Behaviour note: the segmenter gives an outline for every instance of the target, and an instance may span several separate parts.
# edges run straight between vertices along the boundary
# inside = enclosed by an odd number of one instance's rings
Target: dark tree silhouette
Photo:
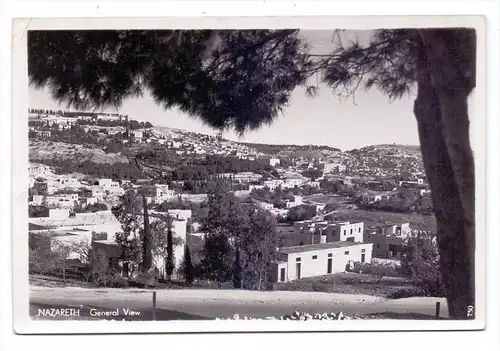
[[[233,274],[233,287],[237,289],[240,289],[242,284],[242,269],[240,259],[240,254],[239,249],[240,248],[236,247],[235,256],[235,260]]]
[[[183,262],[182,269],[184,277],[186,283],[190,284],[192,283],[194,279],[193,272],[193,266],[191,258],[191,253],[188,245],[185,245]]]
[[[140,95],[146,89],[150,90],[156,101],[166,108],[176,107],[217,129],[235,128],[240,134],[273,121],[287,104],[295,86],[308,84],[308,78],[317,74],[338,96],[354,98],[357,89],[376,87],[394,100],[410,92],[415,85],[418,91],[414,106],[414,113],[417,119],[424,165],[431,191],[437,223],[437,233],[441,270],[451,318],[467,318],[467,306],[474,305],[475,287],[474,263],[475,241],[475,195],[474,162],[470,145],[467,100],[476,83],[476,35],[474,30],[463,28],[443,29],[404,29],[375,31],[369,45],[339,42],[331,53],[326,55],[310,54],[298,35],[298,30],[160,31],[29,31],[28,36],[29,55],[28,66],[31,84],[37,87],[49,86],[55,99],[77,108],[119,106],[125,98]],[[316,84],[307,87],[308,94],[314,96],[319,88]]]
[[[167,235],[167,250],[166,265],[165,267],[168,280],[170,280],[175,267],[174,268],[173,246],[172,220],[171,218],[168,218]]]

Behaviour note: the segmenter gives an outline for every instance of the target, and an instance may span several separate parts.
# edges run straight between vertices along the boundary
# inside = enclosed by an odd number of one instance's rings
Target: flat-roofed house
[[[400,258],[403,254],[405,250],[405,242],[411,232],[411,229],[408,223],[403,223],[399,224],[387,224],[380,227],[367,233],[364,240],[367,242],[373,243],[373,256],[379,258]]]
[[[299,221],[294,223],[294,237],[292,242],[294,246],[341,241],[352,242],[363,242],[364,230],[364,222],[358,222],[354,223],[348,222],[343,222],[317,221],[310,220],[306,221]]]
[[[273,281],[280,282],[285,282],[310,277],[321,276],[336,273],[344,272],[355,262],[370,263],[372,258],[372,250],[373,244],[369,243],[355,243],[342,241],[317,244],[280,248],[278,252],[278,261],[273,264],[272,277]]]

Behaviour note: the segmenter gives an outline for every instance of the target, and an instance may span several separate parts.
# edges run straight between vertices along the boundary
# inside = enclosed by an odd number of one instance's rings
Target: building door
[[[285,268],[281,268],[280,273],[280,281],[283,282],[285,281]]]
[[[301,264],[302,263],[298,262],[296,264],[296,279],[300,279],[301,277]]]
[[[332,258],[328,258],[327,265],[327,274],[331,274],[332,272]]]
[[[361,262],[364,263],[365,261],[365,253],[362,253],[361,256]]]

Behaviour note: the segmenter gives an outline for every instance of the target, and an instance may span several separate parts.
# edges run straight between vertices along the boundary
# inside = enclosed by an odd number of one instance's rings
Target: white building
[[[44,196],[42,195],[33,195],[32,201],[28,204],[38,206],[42,205],[44,200]]]
[[[133,132],[133,136],[136,140],[139,139],[143,139],[144,135],[144,134],[142,130],[134,130]]]
[[[286,201],[286,205],[287,209],[293,208],[294,207],[299,206],[303,204],[303,200],[302,196],[295,195],[293,201]]]
[[[29,174],[31,176],[35,178],[37,177],[41,177],[45,176],[50,173],[50,167],[47,166],[42,164],[30,164],[28,168]]]
[[[92,186],[92,197],[97,199],[101,201],[105,197],[106,193],[106,192],[103,186],[98,186]]]
[[[307,245],[281,248],[278,255],[279,259],[273,266],[273,271],[272,275],[274,281],[285,282],[310,277],[320,276],[347,271],[354,262],[371,263],[373,244],[369,243],[355,243],[342,241],[319,244]]]
[[[256,182],[261,180],[262,179],[262,175],[251,172],[242,172],[234,174],[232,178],[236,181],[243,183]]]
[[[277,188],[283,185],[284,181],[280,179],[275,179],[271,180],[268,180],[264,181],[264,187],[266,187],[270,189],[270,191],[274,191]]]
[[[382,200],[386,200],[389,199],[390,195],[389,191],[384,193],[367,193],[363,194],[361,199],[363,204],[371,204]]]
[[[98,199],[95,197],[89,197],[91,198],[87,198],[85,203],[88,207],[88,205],[92,205],[98,203]]]
[[[305,181],[303,177],[287,177],[284,181],[283,185],[281,186],[285,189],[293,188],[302,186],[303,185]]]
[[[114,181],[111,179],[110,179],[103,178],[98,181],[98,185],[104,188],[104,190],[111,190],[117,188],[121,187],[120,186],[119,182]]]
[[[271,203],[270,203],[263,201],[255,201],[256,204],[261,208],[265,210],[272,210],[274,207],[275,206]]]
[[[65,194],[61,195],[48,196],[44,199],[49,207],[62,208],[74,208],[76,203],[80,200],[78,194]]]
[[[324,173],[340,173],[345,171],[346,170],[346,166],[339,163],[325,163],[324,166]]]
[[[293,224],[294,230],[294,236],[292,242],[294,246],[333,242],[339,241],[358,242],[363,242],[364,236],[364,222],[358,222],[354,223],[337,221],[332,222],[326,221],[317,221],[309,220],[307,221],[298,221]]]

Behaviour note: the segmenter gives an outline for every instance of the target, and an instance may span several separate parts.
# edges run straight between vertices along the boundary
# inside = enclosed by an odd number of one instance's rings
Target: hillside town
[[[381,219],[360,219],[358,213],[409,213],[427,217],[432,211],[432,202],[417,149],[405,146],[383,145],[345,152],[318,147],[312,148],[297,145],[296,150],[288,146],[285,151],[267,154],[245,144],[224,139],[221,135],[207,135],[155,126],[117,114],[52,111],[29,109],[30,160],[29,171],[29,233],[30,255],[40,260],[64,249],[64,264],[87,265],[91,271],[112,270],[125,279],[133,276],[120,236],[125,229],[119,210],[128,194],[144,200],[148,215],[138,225],[139,232],[149,225],[171,231],[175,239],[172,257],[174,271],[169,273],[164,250],[153,254],[153,267],[159,279],[181,278],[187,246],[191,256],[190,262],[200,262],[208,231],[205,222],[210,194],[207,184],[224,181],[232,195],[245,205],[260,209],[272,217],[277,238],[270,276],[271,283],[282,283],[355,270],[356,264],[367,264],[379,259],[397,263],[404,253],[407,238],[416,231],[432,230],[407,221],[393,222]]]

